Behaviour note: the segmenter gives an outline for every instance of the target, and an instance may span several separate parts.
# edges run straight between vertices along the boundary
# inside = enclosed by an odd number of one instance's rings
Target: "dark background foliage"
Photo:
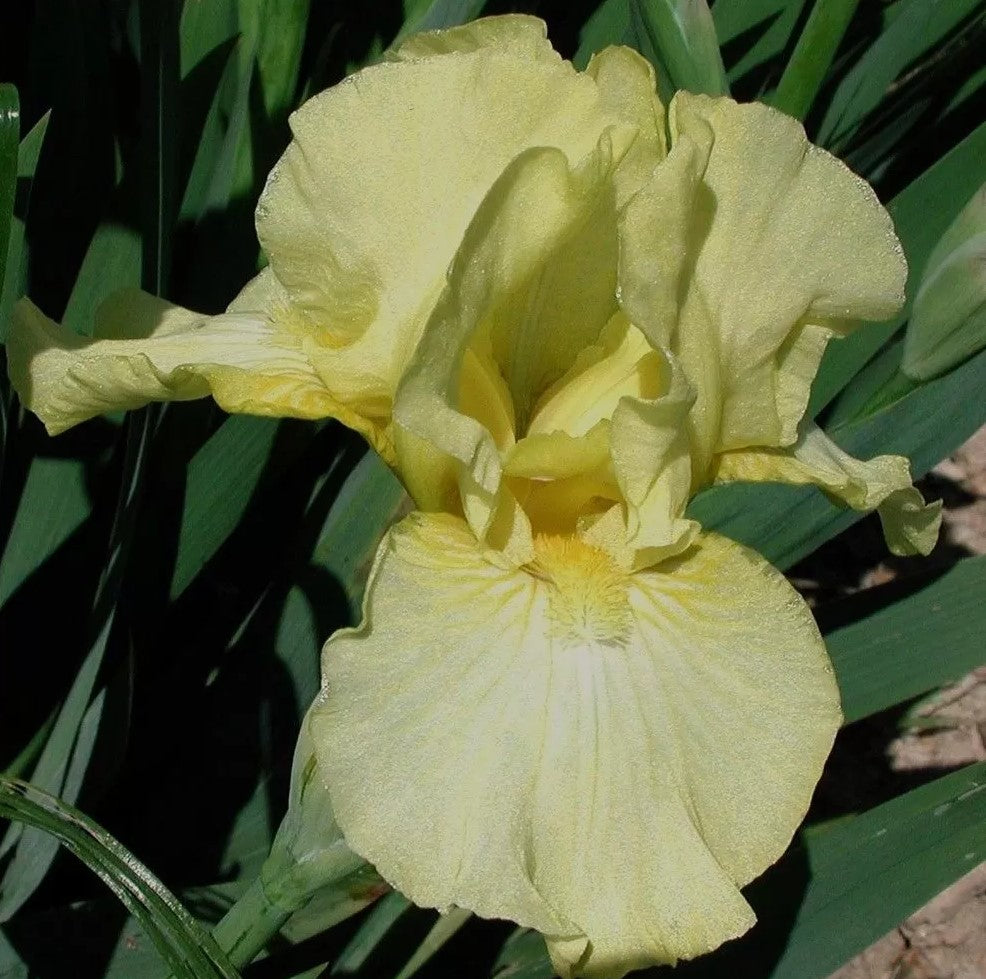
[[[284,810],[290,758],[301,716],[318,687],[318,646],[333,629],[355,620],[363,578],[380,533],[403,504],[398,486],[341,425],[226,417],[208,401],[91,422],[52,441],[21,409],[4,381],[0,543],[0,768],[31,778],[97,818],[209,921],[254,877]],[[22,139],[11,248],[0,311],[0,334],[15,296],[26,293],[48,314],[85,333],[99,301],[119,286],[137,284],[196,309],[219,312],[259,266],[252,211],[264,177],[289,140],[288,112],[301,101],[374,57],[401,31],[406,15],[400,2],[264,2],[137,0],[37,0],[5,10],[0,28],[0,77],[18,88]],[[860,0],[806,116],[807,131],[869,179],[894,210],[915,275],[937,237],[983,179],[983,3],[963,0],[922,10],[925,0]],[[907,591],[821,612],[854,721],[944,683],[981,659],[968,618],[984,569],[948,556]],[[923,472],[983,422],[981,355],[930,385],[901,385],[898,321],[826,363],[814,407],[848,448],[906,451]],[[81,866],[46,845],[32,843],[32,871],[0,858],[5,888],[24,887],[26,900],[0,934],[0,976],[142,976],[159,968],[122,910]],[[840,925],[822,915],[794,959],[783,957],[820,866],[849,880],[831,838],[820,835],[799,846],[751,890],[767,921],[755,938],[681,972],[739,968],[742,975],[823,975],[801,967]],[[806,491],[741,489],[696,500],[704,521],[755,545],[787,568],[852,521]],[[805,0],[719,0],[713,9],[732,92],[739,99],[772,98],[814,6]],[[486,3],[484,13],[524,10],[545,17],[557,49],[580,62],[601,42],[639,42],[620,2]],[[547,973],[539,938],[519,934],[501,951],[510,927],[471,924],[433,961],[428,974],[487,975],[497,959],[528,977]],[[249,975],[293,976],[368,943],[363,918],[281,950]],[[947,657],[931,658],[941,625],[909,654],[881,650],[879,636],[904,621],[918,631],[930,592],[945,579],[954,620]],[[433,915],[397,907],[394,925],[351,973],[367,976],[393,975],[433,924]],[[888,913],[902,913],[955,876],[952,860],[975,818],[957,809],[951,838]],[[942,781],[881,814],[900,840],[929,830],[920,817],[962,790]],[[867,924],[820,960],[836,964],[888,925],[875,891],[849,894]],[[861,666],[869,655],[904,655],[897,682],[881,688]],[[841,574],[846,550],[819,559]],[[891,857],[868,851],[872,874]],[[862,845],[859,827],[839,845]],[[834,802],[817,817],[845,814]]]

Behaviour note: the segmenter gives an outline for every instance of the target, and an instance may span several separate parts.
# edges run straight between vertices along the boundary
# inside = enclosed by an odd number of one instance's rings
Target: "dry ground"
[[[986,862],[977,867],[833,975],[830,979],[986,979]],[[883,749],[886,764],[891,772],[919,774],[922,769],[950,768],[986,758],[986,665],[946,689],[916,712],[929,719],[919,727],[895,737]],[[936,468],[935,476],[942,481],[946,502],[945,533],[948,543],[969,553],[986,554],[986,428],[982,429],[949,459]],[[864,585],[892,578],[893,570],[881,565],[867,575]]]

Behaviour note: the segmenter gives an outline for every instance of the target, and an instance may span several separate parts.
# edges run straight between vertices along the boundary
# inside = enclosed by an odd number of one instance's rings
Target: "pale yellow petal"
[[[925,505],[920,494],[912,485],[908,460],[901,456],[885,455],[866,461],[856,459],[840,448],[816,425],[809,423],[804,426],[797,442],[788,449],[747,450],[724,453],[719,459],[716,481],[776,482],[798,485],[815,485],[840,502],[860,511],[879,510],[888,544],[893,553],[901,555],[930,552],[936,542],[940,521],[941,502]]]
[[[568,368],[582,346],[595,340],[615,309],[615,280],[612,267],[596,267],[591,260],[592,249],[615,248],[615,217],[611,172],[617,161],[608,133],[582,165],[572,170],[562,152],[546,148],[525,151],[505,169],[476,214],[452,265],[448,283],[400,387],[395,404],[396,424],[442,451],[459,465],[463,511],[478,536],[487,537],[496,514],[510,508],[509,524],[521,532],[525,518],[512,507],[509,491],[502,486],[501,449],[508,441],[492,435],[490,418],[509,418],[521,434],[539,394]],[[487,398],[500,403],[509,392],[510,413],[499,407],[466,414],[461,399],[461,378],[470,348],[489,373],[498,368],[506,386],[492,378],[483,387]],[[422,482],[417,454],[398,452],[398,470],[412,489]],[[426,490],[415,495],[426,500],[436,495]]]
[[[919,490],[911,485],[891,493],[879,506],[878,511],[888,549],[897,556],[929,555],[937,543],[942,519],[943,504],[941,500],[926,504]]]
[[[595,426],[583,435],[573,436],[562,430],[528,435],[515,444],[506,456],[503,463],[504,471],[507,475],[532,479],[563,479],[600,469],[606,466],[610,457],[610,421],[601,419]]]
[[[10,379],[24,404],[41,418],[51,435],[97,415],[113,410],[137,408],[153,401],[186,400],[212,395],[224,410],[254,414],[314,418],[344,415],[305,355],[302,339],[279,329],[261,314],[231,313],[213,317],[199,315],[135,290],[112,297],[97,315],[96,338],[78,336],[46,317],[26,299],[16,305],[8,345]]]
[[[691,466],[687,419],[695,398],[685,376],[620,312],[609,321],[598,342],[580,352],[571,369],[539,399],[526,437],[514,450],[513,460],[525,442],[550,432],[557,438],[563,432],[577,437],[610,419],[608,448],[614,475],[626,505],[624,526],[596,526],[594,540],[618,552],[621,560],[638,563],[628,552],[647,549],[641,558],[650,564],[687,548],[699,528],[693,521],[682,519],[691,487]]]
[[[602,132],[614,124],[633,136],[632,127],[610,110],[595,81],[552,52],[543,39],[543,25],[528,17],[481,23],[407,42],[404,59],[368,67],[306,103],[291,118],[293,141],[272,172],[257,209],[257,230],[279,280],[285,284],[295,318],[304,320],[323,348],[317,366],[338,399],[366,415],[389,409],[400,376],[442,290],[446,272],[481,201],[510,162],[530,147],[555,147],[573,166],[594,150]],[[448,55],[423,56],[422,45],[434,51],[449,49]]]
[[[650,177],[655,167],[666,155],[665,112],[656,92],[656,80],[654,70],[649,61],[630,48],[623,46],[611,46],[594,55],[585,72],[595,80],[604,103],[611,112],[637,128],[637,135],[617,174],[617,191],[618,203],[621,207]]]
[[[605,554],[573,538],[542,538],[530,569],[513,569],[479,545],[461,519],[416,513],[392,530],[382,546],[369,582],[363,626],[333,636],[323,653],[325,687],[312,715],[312,732],[333,808],[349,844],[413,901],[424,906],[465,908],[487,917],[504,917],[544,932],[559,973],[614,979],[637,967],[699,955],[748,929],[755,919],[738,889],[782,854],[802,817],[840,719],[834,678],[810,611],[783,578],[760,558],[721,537],[703,536],[688,554],[651,571],[627,575]]]
[[[493,358],[489,343],[475,343],[466,349],[463,355],[460,370],[458,397],[458,407],[461,412],[479,421],[490,434],[500,452],[508,452],[516,441],[516,420],[512,396]]]
[[[676,363],[666,361],[667,378],[662,396],[651,399],[623,397],[614,412],[612,426],[612,452],[614,469],[626,503],[627,544],[635,549],[647,551],[647,564],[680,553],[690,545],[698,531],[698,524],[684,516],[692,485],[692,464],[686,419],[694,403],[694,392]]]
[[[602,420],[611,418],[621,398],[627,396],[646,399],[657,398],[666,392],[669,379],[665,356],[653,348],[643,333],[632,325],[619,311],[610,320],[594,342],[580,349],[567,372],[543,393],[536,403],[527,431],[528,435],[560,431],[576,436],[585,434]]]
[[[516,199],[514,205],[532,210],[525,223],[533,231],[534,251],[514,240],[499,245],[500,250],[514,253],[507,261],[516,261],[524,251],[531,267],[513,266],[511,282],[502,279],[497,303],[489,307],[485,326],[491,342],[492,353],[512,396],[518,433],[528,431],[536,405],[544,392],[564,375],[586,347],[596,342],[616,311],[617,227],[614,175],[628,145],[623,133],[606,133],[595,151],[567,175],[559,169],[551,185],[543,188],[534,185],[522,191],[525,200]],[[558,205],[539,199],[542,193],[565,199],[565,217],[546,230],[531,228],[539,221],[542,210],[549,211]],[[503,228],[511,238],[518,239],[525,227]],[[598,421],[598,417],[583,427],[583,432]],[[556,155],[556,166],[565,160]]]
[[[510,14],[493,17],[480,18],[465,24],[442,30],[425,31],[413,35],[383,54],[386,60],[405,61],[450,54],[469,54],[488,47],[510,52],[519,58],[557,62],[560,56],[555,52],[547,38],[547,26],[543,20],[529,15]]]
[[[677,355],[698,396],[692,424],[698,470],[711,466],[716,452],[759,446],[781,446],[793,443],[826,340],[853,330],[859,319],[885,319],[897,311],[903,300],[906,266],[890,220],[871,189],[838,160],[808,142],[799,123],[761,104],[736,105],[732,100],[680,93],[668,112],[672,149],[648,188],[629,204],[621,230],[621,298],[630,320]]]
[[[533,527],[541,534],[574,534],[588,520],[605,511],[621,499],[621,492],[612,471],[611,461],[607,459],[605,464],[594,470],[580,472],[572,476],[550,479],[518,479],[508,476],[506,481]],[[621,518],[621,541],[625,540],[625,522]]]

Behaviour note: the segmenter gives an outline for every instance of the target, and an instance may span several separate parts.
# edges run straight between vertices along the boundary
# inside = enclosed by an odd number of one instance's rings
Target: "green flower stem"
[[[213,929],[213,937],[235,968],[240,969],[249,964],[280,930],[292,914],[307,903],[307,895],[293,901],[273,901],[268,894],[262,877],[258,877]]]
[[[340,840],[331,841],[326,845],[299,855],[294,849],[291,831],[293,824],[290,813],[260,875],[213,929],[212,936],[237,969],[249,964],[280,930],[294,913],[303,909],[317,893],[328,891],[336,896],[323,909],[328,921],[334,920],[334,909],[344,909],[340,917],[345,917],[359,909],[361,904],[350,892],[350,883],[368,866]]]
[[[367,877],[379,879],[366,862],[348,847],[335,821],[324,785],[316,775],[316,763],[308,725],[303,721],[293,763],[289,807],[258,877],[213,929],[213,937],[235,966],[240,968],[250,963],[281,929],[290,917],[307,906],[314,896],[319,895],[318,911],[325,928],[364,907],[379,891],[366,889]]]

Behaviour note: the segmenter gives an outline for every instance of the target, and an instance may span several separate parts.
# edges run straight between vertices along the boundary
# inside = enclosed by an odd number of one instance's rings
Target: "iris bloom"
[[[311,100],[292,117],[294,140],[271,175],[257,210],[258,234],[271,262],[221,316],[204,317],[136,293],[104,308],[93,340],[68,334],[25,301],[18,307],[10,346],[11,374],[23,400],[54,432],[107,409],[210,394],[228,411],[340,419],[363,433],[399,474],[419,508],[385,536],[369,579],[362,626],[335,634],[324,648],[325,687],[309,718],[319,766],[347,843],[416,903],[511,919],[542,932],[561,975],[618,976],[635,967],[696,956],[749,929],[755,918],[739,890],[782,854],[804,814],[841,717],[833,672],[809,609],[781,575],[753,551],[699,527],[685,507],[700,487],[731,480],[810,483],[858,510],[879,508],[893,551],[927,551],[937,532],[937,510],[924,506],[899,456],[861,462],[846,455],[803,415],[826,341],[900,309],[907,269],[889,218],[866,183],[808,141],[798,123],[766,107],[679,93],[664,114],[648,63],[626,48],[607,48],[580,74],[551,49],[540,21],[510,16],[411,39],[383,62]]]

